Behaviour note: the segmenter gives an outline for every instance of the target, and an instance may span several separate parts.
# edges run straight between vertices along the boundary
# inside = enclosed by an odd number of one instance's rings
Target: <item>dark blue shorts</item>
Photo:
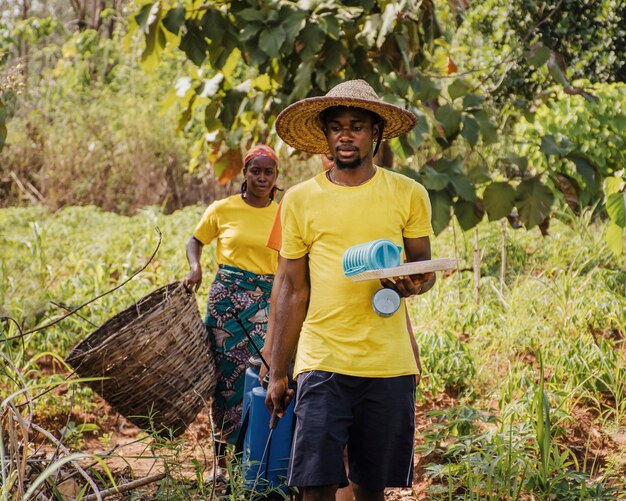
[[[347,486],[347,477],[343,461],[344,447],[348,446],[349,476],[351,481],[371,491],[380,491],[387,487],[411,487],[413,468],[414,430],[415,376],[411,375],[389,378],[367,378],[344,375],[322,371],[312,371],[299,375],[295,413],[297,419],[289,467],[288,485],[301,487],[331,485]]]

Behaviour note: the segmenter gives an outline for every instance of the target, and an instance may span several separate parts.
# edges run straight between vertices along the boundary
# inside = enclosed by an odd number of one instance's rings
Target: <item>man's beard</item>
[[[335,166],[340,170],[347,169],[357,169],[361,164],[363,159],[359,156],[360,157],[357,157],[353,160],[345,162],[336,157],[334,161],[335,162]]]

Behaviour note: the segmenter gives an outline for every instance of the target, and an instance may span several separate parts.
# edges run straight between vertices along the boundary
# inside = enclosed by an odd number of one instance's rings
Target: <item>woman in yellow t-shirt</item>
[[[276,252],[266,247],[266,239],[275,217],[278,206],[273,200],[277,187],[278,159],[274,150],[264,144],[252,148],[245,156],[243,170],[245,180],[242,185],[241,193],[213,203],[208,207],[187,244],[186,252],[190,270],[183,280],[185,287],[197,290],[203,280],[200,260],[203,247],[216,239],[216,255],[219,268],[210,290],[205,323],[209,334],[209,340],[216,357],[220,375],[213,400],[212,412],[217,448],[217,455],[223,459],[225,444],[236,442],[240,426],[245,372],[250,357],[263,347],[269,311],[269,299],[277,263]],[[250,346],[251,339],[255,346]]]

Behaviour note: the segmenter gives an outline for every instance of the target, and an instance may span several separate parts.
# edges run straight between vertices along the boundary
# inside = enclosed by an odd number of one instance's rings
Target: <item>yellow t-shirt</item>
[[[295,187],[286,194],[283,200],[282,215],[283,237],[281,255],[288,259],[296,259],[308,255],[311,290],[308,310],[301,332],[296,355],[295,374],[313,370],[321,370],[363,377],[391,377],[418,373],[407,330],[404,305],[391,317],[383,318],[375,313],[372,306],[372,296],[382,286],[378,280],[355,282],[344,276],[342,264],[343,253],[351,246],[382,238],[388,239],[399,245],[403,245],[403,238],[418,238],[432,235],[431,206],[425,188],[410,178],[378,167],[375,174],[367,183],[353,188],[332,184],[323,173]]]
[[[278,206],[274,201],[266,208],[256,208],[249,205],[237,194],[212,203],[206,210],[194,231],[194,237],[207,246],[213,239],[217,238],[216,256],[218,264],[223,264],[232,266],[258,274],[275,274],[277,265],[277,253],[265,246],[267,236],[272,226]]]

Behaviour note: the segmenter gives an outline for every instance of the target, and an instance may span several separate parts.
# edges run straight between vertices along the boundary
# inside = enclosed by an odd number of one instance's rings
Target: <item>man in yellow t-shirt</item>
[[[283,286],[274,305],[276,317],[267,402],[269,408],[280,416],[292,395],[287,386],[287,367],[296,350],[294,375],[299,378],[295,411],[297,422],[287,483],[301,488],[305,499],[333,499],[338,487],[348,484],[342,458],[345,444],[348,448],[350,478],[356,499],[384,499],[384,487],[400,487],[412,484],[415,375],[419,372],[407,331],[404,303],[396,315],[384,318],[375,314],[370,301],[380,285],[373,281],[353,282],[343,274],[342,255],[349,247],[384,237],[403,247],[407,261],[430,260],[431,208],[425,188],[407,177],[373,165],[374,143],[409,132],[417,120],[407,110],[382,102],[367,83],[361,80],[341,83],[324,96],[302,100],[286,108],[277,118],[276,129],[281,138],[292,147],[312,153],[330,152],[335,160],[335,167],[293,188],[283,199],[281,256],[286,260]],[[385,287],[393,288],[403,297],[424,293],[435,283],[434,273],[381,281]]]

